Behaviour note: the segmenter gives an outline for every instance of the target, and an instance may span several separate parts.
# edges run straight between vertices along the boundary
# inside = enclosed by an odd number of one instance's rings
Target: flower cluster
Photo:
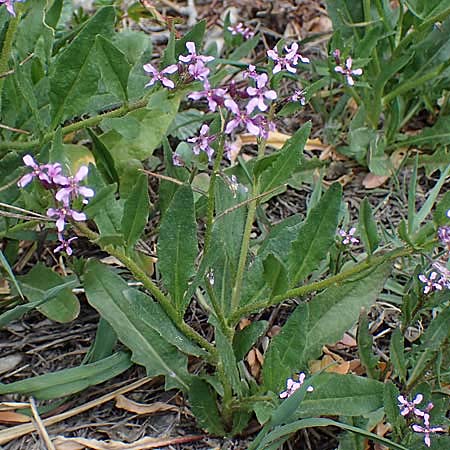
[[[304,381],[306,377],[305,373],[301,372],[298,375],[298,382],[291,378],[286,379],[286,390],[280,393],[279,396],[282,399],[288,398],[303,385]],[[311,392],[315,389],[311,386],[307,386],[307,392]]]
[[[18,182],[18,186],[23,188],[29,184],[33,179],[37,179],[44,188],[52,192],[55,202],[55,208],[48,208],[47,212],[47,216],[56,219],[56,226],[58,233],[58,238],[61,244],[53,251],[58,252],[63,250],[69,255],[73,254],[70,244],[76,237],[66,239],[64,233],[66,226],[68,220],[83,221],[87,219],[84,213],[72,209],[72,205],[77,199],[81,198],[83,204],[88,203],[88,199],[94,196],[94,191],[87,187],[80,185],[81,181],[86,178],[89,169],[85,166],[81,166],[75,175],[71,176],[64,176],[62,172],[62,168],[59,163],[47,164],[38,164],[31,155],[25,155],[22,160],[26,166],[32,169],[32,171],[22,176]]]
[[[240,22],[236,24],[236,25],[228,27],[228,31],[230,31],[232,35],[239,35],[243,36],[244,39],[247,40],[251,38],[255,35],[255,32],[248,27],[245,27],[242,22]]]
[[[427,276],[423,274],[419,274],[418,278],[423,284],[423,293],[426,294],[432,293],[436,291],[441,291],[444,289],[450,289],[450,271],[447,267],[447,263],[450,256],[450,226],[441,226],[438,230],[437,235],[441,245],[447,250],[440,260],[433,262],[432,266],[434,270]],[[450,212],[449,210],[446,215],[449,216]]]
[[[422,422],[422,424],[414,423],[412,425],[413,431],[424,434],[424,442],[427,447],[431,447],[431,439],[430,435],[433,433],[442,432],[446,431],[441,427],[431,427],[430,422],[430,412],[434,406],[431,402],[422,410],[417,407],[423,400],[423,394],[417,394],[415,398],[411,402],[403,395],[398,396],[400,413],[403,417]]]
[[[354,81],[353,76],[360,76],[363,72],[361,68],[356,69],[352,69],[353,61],[351,57],[347,57],[345,64],[341,64],[340,55],[340,51],[341,50],[337,49],[333,52],[333,56],[336,62],[335,72],[340,73],[346,77],[347,84],[350,86],[354,86]]]
[[[149,62],[143,66],[144,71],[151,77],[150,81],[144,87],[152,87],[155,83],[159,82],[168,89],[175,89],[175,82],[167,77],[177,72],[181,75],[186,70],[192,80],[199,80],[204,81],[210,73],[210,69],[205,65],[214,59],[214,57],[197,54],[196,47],[194,42],[187,42],[186,47],[188,51],[188,55],[179,55],[179,64],[173,64],[161,70],[159,70]]]
[[[206,65],[215,58],[197,53],[195,42],[186,42],[188,54],[179,56],[179,63],[172,65],[160,70],[149,63],[143,66],[145,71],[152,78],[145,86],[152,86],[158,82],[163,86],[169,89],[175,89],[175,83],[169,76],[178,72],[181,82],[201,81],[203,86],[200,90],[189,93],[187,98],[194,101],[206,100],[209,112],[216,112],[218,108],[223,108],[228,119],[224,127],[224,134],[230,136],[238,130],[244,129],[250,134],[263,139],[267,139],[270,131],[275,131],[275,125],[272,119],[271,106],[278,98],[276,91],[270,87],[271,75],[276,74],[284,70],[295,74],[298,63],[310,63],[309,59],[303,56],[298,52],[299,46],[294,42],[290,46],[285,45],[281,56],[277,48],[272,49],[267,52],[267,57],[275,63],[271,72],[259,71],[251,63],[246,70],[241,73],[241,78],[238,77],[221,86],[213,86],[208,77],[211,71]],[[210,135],[209,124],[203,124],[198,135],[191,137],[186,141],[193,144],[192,151],[196,156],[203,151],[211,162],[214,151],[210,144],[218,138],[214,135]],[[305,91],[298,89],[285,100],[305,104]],[[235,156],[236,150],[230,140],[224,142],[226,156],[231,160]],[[233,27],[229,27],[232,34],[248,34],[249,30],[244,28],[241,23]],[[184,162],[179,154],[174,153],[173,158],[173,165],[182,166]]]
[[[5,5],[7,10],[11,15],[15,17],[16,15],[14,8],[14,3],[17,2],[22,2],[26,0],[0,0],[0,5],[4,4]]]

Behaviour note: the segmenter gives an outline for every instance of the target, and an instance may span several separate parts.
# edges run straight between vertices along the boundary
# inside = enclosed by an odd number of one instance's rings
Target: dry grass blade
[[[30,417],[23,414],[17,413],[13,411],[0,411],[0,423],[12,424],[23,423],[27,423],[31,421]]]
[[[151,379],[147,377],[116,390],[99,398],[65,412],[52,417],[42,420],[44,426],[49,426],[63,421],[64,420],[82,413],[99,405],[114,399],[118,395],[131,391],[149,382]],[[6,430],[0,431],[0,445],[5,444],[13,440],[35,431],[35,428],[33,424],[23,424]]]
[[[155,402],[151,404],[144,404],[133,401],[127,398],[123,395],[118,395],[116,398],[116,407],[137,414],[141,415],[145,414],[147,415],[154,414],[159,412],[163,412],[172,411],[177,412],[179,408],[173,405],[161,402]]]
[[[57,450],[82,450],[86,448],[97,450],[143,450],[159,448],[173,445],[190,443],[204,439],[205,436],[200,435],[198,436],[193,435],[189,436],[186,436],[174,438],[159,438],[145,437],[133,443],[126,443],[118,441],[101,441],[93,439],[79,438],[66,438],[59,435],[54,441]]]
[[[37,408],[34,398],[30,396],[30,403],[31,409],[33,416],[33,422],[43,442],[45,443],[47,450],[56,450],[40,417]]]

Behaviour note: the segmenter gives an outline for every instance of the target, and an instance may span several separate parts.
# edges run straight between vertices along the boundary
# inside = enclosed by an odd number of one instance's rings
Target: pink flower
[[[248,27],[244,27],[243,23],[239,21],[236,25],[228,27],[228,31],[230,31],[232,35],[242,35],[245,40],[252,38],[255,34],[253,30],[252,30]]]
[[[305,93],[306,95],[306,90],[298,89],[296,89],[289,99],[290,101],[295,102],[299,101],[302,106],[305,106],[306,102]]]
[[[35,161],[31,155],[26,155],[22,158],[25,165],[32,168],[32,172],[27,174],[20,178],[18,182],[18,186],[22,188],[29,184],[34,178],[38,178],[42,182],[44,182],[48,184],[52,184],[53,180],[49,176],[48,170],[51,166],[52,175],[61,172],[61,167],[58,163],[51,165],[40,165]]]
[[[204,98],[206,98],[208,102],[208,108],[210,112],[215,112],[218,105],[222,106],[224,102],[224,97],[226,93],[226,90],[221,88],[211,88],[209,81],[206,78],[203,83],[204,85],[204,90],[202,91],[193,92],[188,95],[188,99],[197,100]]]
[[[248,114],[252,113],[256,107],[261,111],[266,111],[268,107],[265,103],[265,99],[271,100],[275,100],[277,96],[276,92],[267,88],[268,78],[267,74],[264,73],[256,77],[256,87],[249,86],[246,90],[251,99],[247,105],[246,109]]]
[[[413,423],[412,428],[415,432],[424,434],[424,441],[426,446],[429,447],[431,446],[431,441],[430,434],[439,432],[443,432],[447,431],[444,428],[440,427],[431,427],[430,424],[429,420],[430,418],[429,414],[424,414],[423,417],[423,422],[424,426],[418,425],[419,424],[414,424]]]
[[[167,74],[174,74],[178,69],[177,64],[171,65],[160,71],[157,70],[152,64],[148,63],[143,66],[145,72],[146,72],[152,77],[150,81],[144,86],[146,87],[153,86],[157,81],[161,82],[164,86],[172,90],[175,86],[174,82],[165,76]]]
[[[269,132],[274,131],[276,130],[276,126],[274,122],[269,120],[268,117],[265,116],[261,114],[256,115],[258,116],[253,117],[253,122],[259,129],[259,136],[263,138],[264,139],[268,139],[269,135]]]
[[[358,76],[362,75],[363,71],[361,68],[357,69],[352,69],[352,58],[348,57],[345,64],[345,68],[340,65],[339,65],[334,68],[335,72],[343,74],[346,78],[347,84],[350,86],[354,86],[354,81],[352,76]]]
[[[298,377],[298,381],[294,381],[292,378],[288,378],[286,382],[287,386],[286,385],[286,390],[280,393],[279,396],[281,399],[288,398],[303,385],[306,375],[302,372],[300,372]],[[315,389],[311,386],[308,386],[307,391],[307,392],[311,392]]]
[[[88,172],[88,166],[81,166],[75,175],[73,176],[66,177],[62,175],[59,175],[54,178],[54,182],[64,187],[59,190],[58,191],[55,196],[56,199],[61,202],[65,205],[68,205],[71,199],[75,199],[79,194],[84,198],[83,203],[88,204],[88,198],[94,197],[94,191],[91,189],[84,186],[80,186],[79,183],[87,176]]]
[[[356,245],[360,242],[358,238],[354,237],[355,231],[356,233],[356,229],[357,228],[353,227],[347,232],[343,229],[339,230],[339,235],[345,239],[342,240],[342,244],[347,245],[352,244]]]
[[[173,153],[172,158],[172,162],[174,166],[182,167],[184,166],[184,162],[179,154],[175,153]]]
[[[189,52],[187,56],[180,55],[178,60],[188,65],[188,71],[193,78],[197,80],[204,80],[209,75],[210,71],[205,64],[215,59],[211,56],[199,55],[196,51],[196,47],[194,42],[187,42],[186,47]]]
[[[438,280],[438,273],[433,271],[427,278],[424,274],[420,274],[418,277],[421,282],[425,284],[423,291],[424,294],[427,294],[437,290],[440,291],[442,290],[444,286],[443,285],[442,278]]]
[[[285,46],[284,50],[286,54],[284,56],[280,56],[276,47],[273,49],[267,51],[268,57],[274,61],[275,65],[273,69],[274,75],[284,69],[292,73],[296,73],[296,67],[294,67],[298,65],[299,60],[303,63],[308,63],[311,61],[307,58],[302,56],[301,54],[297,53],[298,47],[298,43],[293,43],[291,47]]]
[[[256,136],[260,136],[260,128],[255,124],[254,120],[250,117],[246,111],[241,111],[235,101],[231,99],[227,99],[224,104],[226,108],[230,110],[234,114],[234,118],[227,123],[225,130],[225,134],[229,134],[233,132],[233,130],[240,126],[246,127],[249,133]]]
[[[48,217],[57,217],[56,224],[57,229],[59,233],[62,233],[65,227],[66,221],[69,216],[76,221],[83,221],[87,220],[86,214],[72,210],[68,206],[64,206],[56,209],[54,208],[49,208],[46,213]]]
[[[77,236],[73,237],[66,240],[62,234],[58,232],[58,238],[60,242],[60,245],[54,249],[54,253],[57,253],[61,251],[66,251],[67,255],[71,256],[73,252],[72,248],[70,246],[71,242],[79,238]]]
[[[26,0],[0,0],[0,5],[3,4],[5,5],[7,10],[11,15],[15,17],[16,15],[14,8],[14,3],[17,2],[22,2]]]
[[[255,80],[257,79],[259,75],[256,70],[256,66],[249,64],[248,69],[244,70],[242,74],[243,78],[250,78]]]
[[[415,407],[422,402],[423,398],[423,394],[417,394],[415,398],[411,401],[408,401],[408,399],[402,395],[399,395],[397,398],[399,402],[400,414],[403,416],[407,416],[411,414],[421,417],[423,417],[425,413],[421,410]]]
[[[187,139],[187,141],[194,144],[193,149],[193,153],[198,156],[202,150],[207,154],[209,162],[211,161],[214,151],[210,145],[210,143],[216,139],[216,135],[208,136],[209,130],[209,125],[203,124],[200,130],[199,136]]]

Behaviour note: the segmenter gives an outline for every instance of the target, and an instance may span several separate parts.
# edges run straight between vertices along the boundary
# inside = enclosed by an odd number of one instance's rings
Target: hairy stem
[[[410,255],[414,253],[414,249],[409,247],[405,248],[399,248],[385,254],[379,255],[375,255],[340,273],[320,281],[315,282],[291,289],[283,293],[269,299],[248,305],[237,310],[230,319],[230,323],[235,323],[247,315],[280,303],[289,298],[297,298],[302,297],[312,292],[322,290],[335,284],[344,282],[360,273],[397,258]]]
[[[158,287],[134,261],[126,255],[124,251],[109,245],[105,245],[101,248],[122,262],[132,273],[136,279],[142,282],[144,286],[155,298],[174,323],[186,336],[190,338],[210,353],[209,363],[215,363],[217,356],[217,352],[213,345],[200,335],[180,318],[177,311],[168,298]],[[100,236],[88,228],[85,224],[77,222],[74,225],[81,234],[93,241],[97,241]]]

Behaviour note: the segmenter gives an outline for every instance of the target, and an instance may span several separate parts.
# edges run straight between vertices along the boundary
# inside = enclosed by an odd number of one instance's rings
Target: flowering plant
[[[249,448],[277,448],[299,429],[332,425],[395,449],[416,449],[442,442],[448,426],[446,396],[450,310],[448,266],[450,196],[439,194],[450,170],[448,166],[417,212],[414,182],[409,190],[408,217],[398,228],[381,233],[368,199],[360,203],[358,224],[350,225],[341,185],[316,183],[305,215],[293,215],[273,224],[263,209],[273,197],[284,191],[294,175],[321,163],[303,152],[312,125],[305,122],[277,152],[267,149],[280,113],[290,103],[301,109],[311,98],[312,92],[296,81],[279,90],[280,83],[298,76],[315,61],[303,55],[297,42],[280,42],[267,50],[259,65],[238,62],[258,44],[258,35],[237,24],[225,25],[226,42],[248,37],[238,48],[225,48],[226,63],[201,49],[206,22],[200,22],[181,40],[172,34],[160,62],[153,59],[148,37],[141,32],[123,33],[115,31],[115,9],[104,6],[60,42],[54,32],[61,23],[61,10],[38,0],[24,3],[22,18],[0,15],[0,26],[7,29],[2,58],[14,65],[0,86],[1,112],[9,121],[2,133],[0,169],[6,183],[0,191],[1,204],[20,214],[1,216],[0,231],[5,241],[18,241],[26,229],[36,241],[43,222],[59,262],[72,271],[64,278],[42,264],[17,278],[11,268],[21,257],[18,245],[2,260],[18,294],[32,303],[16,305],[0,316],[0,326],[35,307],[55,321],[75,320],[81,306],[71,287],[81,288],[88,302],[101,315],[96,342],[82,366],[58,372],[57,387],[38,376],[23,383],[0,384],[0,393],[26,393],[43,400],[68,395],[120,373],[134,363],[144,366],[149,377],[164,376],[166,389],[178,389],[185,395],[200,427],[217,436],[237,436],[255,418],[262,427]],[[386,297],[397,305],[397,327],[388,331],[391,359],[383,364],[375,354],[366,310]],[[312,362],[321,357],[324,346],[336,344],[356,325],[359,370],[340,374],[327,365],[315,371]],[[331,73],[356,89],[365,72],[347,55]],[[81,250],[82,241],[98,247],[123,265],[120,273]],[[269,310],[289,304],[289,316],[277,334],[269,320]],[[238,134],[249,134],[256,144],[252,159],[239,156]],[[429,326],[416,341],[407,341],[409,329],[428,320]],[[203,329],[189,319],[191,307],[206,317]],[[154,250],[145,242],[150,229],[157,234]],[[373,432],[376,423],[385,424],[385,436]],[[23,38],[34,25],[33,42]],[[259,355],[259,365],[251,363],[250,355]],[[125,281],[131,277],[138,281],[138,286]],[[105,343],[100,353],[95,347],[99,342]],[[37,25],[33,18],[44,17]]]

